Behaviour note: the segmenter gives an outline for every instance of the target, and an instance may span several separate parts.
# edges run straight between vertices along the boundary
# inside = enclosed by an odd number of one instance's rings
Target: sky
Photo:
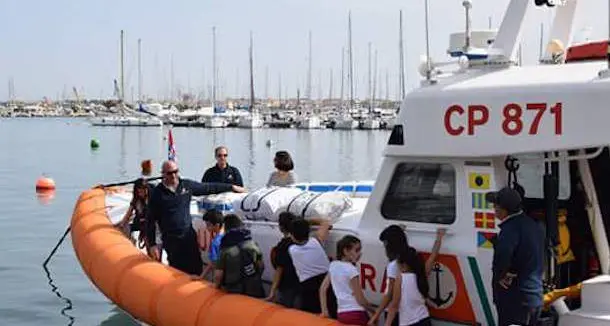
[[[254,49],[255,90],[258,97],[278,95],[280,75],[282,80],[282,96],[296,96],[297,88],[304,96],[306,85],[308,54],[308,31],[312,32],[312,98],[327,97],[330,91],[330,76],[332,68],[334,97],[338,97],[340,89],[341,51],[347,44],[348,11],[352,13],[354,70],[356,95],[363,98],[368,95],[368,42],[378,54],[379,87],[382,99],[386,93],[386,71],[389,77],[388,95],[394,100],[398,89],[398,40],[399,10],[403,10],[407,88],[417,87],[420,77],[417,71],[420,55],[425,54],[424,0],[175,0],[171,1],[151,0],[91,0],[85,1],[63,0],[2,0],[0,13],[0,101],[8,98],[9,80],[13,80],[15,98],[25,100],[74,98],[71,91],[74,86],[84,98],[113,98],[113,80],[119,78],[119,47],[120,31],[125,30],[125,91],[127,101],[137,94],[137,40],[142,39],[142,87],[144,95],[154,98],[166,98],[178,90],[206,96],[211,89],[212,71],[212,27],[216,26],[219,87],[220,96],[247,96],[249,87],[248,62],[249,32],[253,33]],[[464,11],[460,0],[429,0],[430,50],[434,61],[449,60],[446,54],[450,33],[464,31]],[[575,32],[578,39],[587,33],[591,39],[605,39],[608,34],[608,0],[580,0]],[[540,24],[544,23],[547,34],[552,18],[552,11],[541,7],[529,11],[523,36],[523,58],[525,64],[535,64],[538,57]],[[499,27],[509,0],[473,0],[472,19],[473,29],[487,29],[491,16],[492,28]]]

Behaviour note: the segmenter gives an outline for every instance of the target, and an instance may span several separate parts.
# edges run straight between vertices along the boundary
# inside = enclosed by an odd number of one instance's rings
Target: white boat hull
[[[336,121],[334,129],[346,130],[350,130],[357,129],[358,127],[358,123],[356,120],[349,118],[345,119],[339,119]]]
[[[299,129],[320,129],[321,127],[321,122],[319,117],[315,116],[310,116],[312,117],[307,117],[301,120],[298,126]]]
[[[205,127],[208,128],[223,128],[227,127],[228,123],[228,121],[224,118],[217,116],[211,116],[213,117],[208,117],[205,121]]]
[[[369,130],[373,130],[380,129],[380,121],[376,119],[367,119],[363,122],[362,127],[362,129]]]
[[[259,115],[247,115],[249,116],[244,116],[239,119],[238,127],[242,128],[253,129],[258,128],[262,128],[264,124],[264,122],[261,116]]]

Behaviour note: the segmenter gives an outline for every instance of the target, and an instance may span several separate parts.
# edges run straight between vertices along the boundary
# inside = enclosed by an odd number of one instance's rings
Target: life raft
[[[566,55],[565,61],[566,63],[577,62],[589,61],[602,60],[606,60],[608,53],[608,47],[609,41],[598,41],[596,42],[589,42],[582,44],[575,45],[568,48]]]
[[[314,326],[341,325],[336,321],[243,296],[224,293],[207,282],[191,280],[189,276],[173,268],[152,260],[139,250],[117,229],[111,223],[108,212],[113,194],[107,190],[97,188],[85,191],[80,195],[71,220],[71,236],[74,250],[84,272],[98,289],[114,303],[140,321],[153,325],[221,325],[230,326],[255,325],[280,326],[297,324]]]

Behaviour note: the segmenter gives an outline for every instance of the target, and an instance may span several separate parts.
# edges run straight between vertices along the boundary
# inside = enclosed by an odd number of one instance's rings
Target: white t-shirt
[[[425,300],[421,294],[417,286],[417,276],[413,273],[401,273],[401,298],[399,308],[399,326],[405,326],[414,324],[430,316],[429,315]]]
[[[388,293],[390,283],[390,279],[396,279],[400,273],[398,264],[397,260],[393,260],[387,265],[386,270],[386,285],[385,293]]]
[[[339,313],[355,311],[366,311],[363,307],[359,305],[350,286],[350,280],[355,277],[359,277],[359,271],[353,264],[341,261],[334,261],[330,263],[329,271],[332,288],[337,299],[337,312]]]
[[[297,244],[290,246],[288,250],[300,282],[303,282],[311,278],[328,272],[330,262],[325,251],[317,238],[312,237],[303,245],[299,245]]]

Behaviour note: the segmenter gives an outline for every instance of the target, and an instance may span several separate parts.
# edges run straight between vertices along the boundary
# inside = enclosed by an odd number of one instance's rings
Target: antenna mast
[[[426,78],[429,82],[431,79],[431,62],[430,58],[429,37],[429,4],[428,0],[425,0],[425,27],[426,49]]]
[[[368,45],[368,89],[369,109],[369,113],[372,108],[372,92],[373,94],[372,85],[372,73],[371,69],[372,69],[371,65],[372,67],[371,48],[371,42],[369,42]]]

